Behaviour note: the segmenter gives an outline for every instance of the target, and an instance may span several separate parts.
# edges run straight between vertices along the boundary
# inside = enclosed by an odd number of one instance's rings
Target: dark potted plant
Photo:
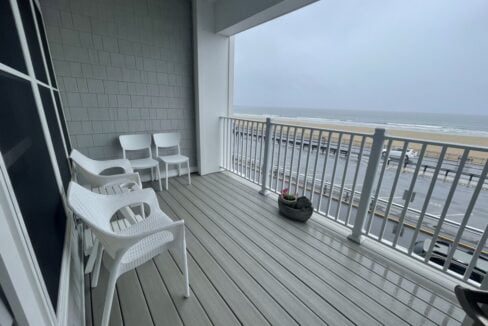
[[[298,198],[294,195],[289,193],[289,189],[283,189],[278,199],[279,210],[282,215],[290,219],[302,222],[306,222],[311,216],[313,212],[313,208],[311,202],[307,197],[303,196]]]

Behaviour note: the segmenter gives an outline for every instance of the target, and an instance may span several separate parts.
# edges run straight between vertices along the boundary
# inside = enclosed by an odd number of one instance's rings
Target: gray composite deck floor
[[[426,279],[396,263],[389,261],[379,253],[355,244],[312,218],[306,225],[282,219],[278,214],[274,199],[259,195],[256,190],[224,173],[217,173],[206,176],[192,176],[192,186],[187,186],[185,177],[171,179],[168,191],[158,192],[161,207],[172,219],[185,219],[190,274],[191,298],[183,299],[183,285],[178,262],[171,253],[165,253],[119,278],[112,310],[111,325],[269,325],[460,325],[464,315],[450,289]],[[107,274],[103,267],[99,287],[89,290],[89,276],[86,280],[86,307],[87,325],[97,325],[101,318]]]

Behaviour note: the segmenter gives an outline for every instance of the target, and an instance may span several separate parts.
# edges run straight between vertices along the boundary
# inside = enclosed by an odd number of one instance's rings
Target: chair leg
[[[189,284],[189,276],[188,269],[187,256],[186,243],[184,235],[181,240],[182,242],[180,248],[180,258],[183,268],[183,273],[185,284],[185,293],[184,295],[187,299],[190,295]]]
[[[154,181],[154,171],[152,167],[151,170],[151,181]]]
[[[98,239],[95,239],[95,241],[92,247],[85,269],[85,274],[89,274],[90,273],[94,270],[94,266],[97,258],[98,253],[99,243]]]
[[[101,326],[108,326],[109,324],[110,317],[113,299],[116,283],[117,277],[117,273],[115,269],[110,272],[110,275],[107,287],[105,298],[104,308],[102,317]]]
[[[165,189],[168,190],[168,177],[169,179],[168,170],[168,165],[169,164],[165,163]]]
[[[102,245],[99,245],[97,254],[95,266],[93,271],[92,276],[91,287],[93,288],[97,287],[99,278],[101,265],[103,254],[103,249]]]
[[[181,176],[181,163],[179,163],[178,166],[178,176]]]
[[[161,179],[160,166],[158,162],[157,170],[159,182],[159,187],[161,192],[162,190],[162,184]]]
[[[191,185],[191,181],[190,172],[189,159],[187,162],[187,166],[188,180],[188,184]]]

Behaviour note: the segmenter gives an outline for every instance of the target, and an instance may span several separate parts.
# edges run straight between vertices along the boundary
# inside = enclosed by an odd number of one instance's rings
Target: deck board
[[[354,259],[357,255],[349,250],[344,252],[332,250],[330,245],[326,245],[306,234],[296,234],[294,226],[299,224],[283,220],[275,220],[276,212],[265,212],[255,205],[246,205],[238,200],[239,196],[236,192],[231,192],[221,184],[215,183],[207,178],[205,184],[206,189],[217,195],[224,204],[231,202],[239,209],[234,211],[245,211],[251,219],[256,216],[270,218],[268,219],[260,219],[259,223],[298,248],[304,253],[310,256],[317,261],[333,262],[336,264],[327,264],[324,268],[332,269],[341,275],[349,275],[349,280],[355,280],[355,274],[360,277],[358,286],[369,284],[364,290],[372,294],[375,289],[380,289],[383,293],[384,299],[388,296],[390,300],[399,300],[404,305],[409,306],[420,314],[425,314],[426,309],[430,309],[427,316],[434,321],[438,322],[444,319],[446,314],[450,315],[462,322],[463,314],[459,308],[453,313],[452,304],[446,302],[438,297],[435,304],[430,310],[432,293],[416,286],[416,296],[412,296],[414,289],[410,287],[413,283],[406,279],[401,278],[395,283],[385,278],[385,274],[375,273]],[[233,190],[237,186],[232,184]],[[382,293],[376,293],[381,296]],[[198,180],[196,186],[198,187]]]
[[[273,256],[282,257],[281,261],[292,260],[304,267],[299,272],[302,276],[307,273],[317,275],[317,277],[311,277],[315,282],[306,282],[322,293],[336,293],[337,297],[343,297],[341,302],[334,302],[335,306],[341,306],[354,305],[359,302],[363,304],[357,308],[371,314],[373,318],[383,323],[393,322],[397,325],[412,323],[417,324],[424,319],[421,314],[410,310],[407,305],[402,308],[394,296],[389,296],[357,274],[337,264],[318,252],[313,252],[313,248],[304,246],[301,239],[281,236],[279,232],[273,232],[265,227],[260,221],[255,220],[252,212],[248,214],[244,213],[248,206],[238,202],[226,201],[224,196],[220,202],[222,206],[226,206],[227,211],[223,212],[223,215],[233,216],[236,220],[246,221],[250,228],[246,228],[245,222],[237,223],[239,229],[248,231],[247,233],[255,236],[255,241],[265,246],[264,250],[270,250],[266,243],[262,240],[266,239],[276,248],[282,249],[282,253],[275,249]],[[194,182],[196,190],[204,185],[198,181]],[[240,210],[233,210],[230,204],[239,206]],[[360,322],[364,317],[360,315],[355,321]],[[288,257],[283,253],[287,253]]]
[[[119,278],[111,316],[111,325],[298,325],[459,325],[464,316],[449,288],[422,278],[404,267],[388,260],[380,254],[347,241],[344,237],[314,220],[302,225],[279,217],[275,201],[257,194],[255,189],[223,173],[193,177],[191,186],[186,185],[186,177],[170,179],[169,191],[157,192],[161,207],[172,219],[184,219],[187,231],[187,244],[190,274],[191,297],[187,299],[183,298],[183,280],[176,256],[167,252]],[[91,291],[87,320],[99,321],[103,306],[106,271],[102,268],[99,286]]]
[[[176,181],[170,185],[180,191],[179,196],[174,190],[173,194],[188,202],[187,207],[195,206],[202,214],[197,215],[203,220],[203,214],[209,219],[208,228],[215,228],[213,232],[225,232],[234,239],[241,249],[246,251],[255,258],[256,262],[260,264],[272,274],[286,287],[319,316],[325,322],[335,323],[340,320],[331,320],[331,311],[336,307],[343,307],[352,304],[345,296],[354,294],[345,290],[347,283],[336,284],[342,289],[338,290],[321,281],[317,276],[310,272],[301,264],[292,259],[278,248],[270,243],[246,223],[241,223],[234,213],[230,211],[222,211],[221,206],[209,197],[206,202],[194,195],[193,191],[197,187],[190,187],[184,194]],[[361,309],[354,309],[345,317],[357,324],[363,322],[370,324],[380,321]],[[398,325],[402,325],[402,321],[391,315],[384,318],[384,322],[389,319]],[[360,292],[355,292],[356,298],[351,300],[360,300],[366,304],[371,302],[362,298]],[[382,313],[387,315],[390,311],[379,311],[378,316],[381,320]],[[378,306],[370,306],[370,309],[381,310]],[[201,189],[200,193],[205,196],[205,189]],[[341,290],[346,291],[345,295],[342,295]],[[333,275],[326,275],[327,278]]]
[[[149,310],[153,319],[154,324],[157,326],[172,325],[179,326],[183,325],[183,323],[163,281],[162,280],[152,260],[150,263],[144,264],[136,269],[138,278],[140,282],[147,301]]]
[[[464,314],[458,306],[457,300],[453,294],[452,288],[440,283],[434,278],[430,279],[420,275],[404,266],[389,260],[380,253],[369,250],[355,244],[349,241],[342,241],[342,236],[337,237],[334,231],[327,229],[313,218],[306,224],[296,223],[283,219],[278,223],[280,227],[286,224],[291,225],[295,229],[301,231],[299,236],[303,237],[312,236],[324,243],[329,247],[344,251],[346,256],[353,259],[359,258],[361,263],[364,263],[366,267],[396,285],[420,297],[426,302],[435,301],[435,306],[441,310],[449,314],[454,314],[459,320],[463,320]],[[254,190],[231,177],[223,176],[217,179],[220,183],[229,187],[229,189],[239,189],[246,192],[250,197],[246,197],[259,207],[270,212],[272,217],[276,217],[278,213],[274,200],[260,195]],[[211,178],[215,176],[208,176]]]
[[[107,270],[102,266],[100,272],[99,281],[97,287],[91,289],[92,295],[92,301],[93,325],[100,325],[102,317],[103,312],[103,308],[105,300],[105,296],[107,285],[109,275]],[[117,326],[124,325],[123,321],[119,302],[118,297],[118,291],[115,291],[112,306],[110,321],[109,326]]]
[[[365,250],[351,242],[345,242],[335,236],[332,231],[325,229],[322,225],[318,226],[316,222],[312,219],[306,224],[295,223],[286,219],[276,220],[277,209],[273,202],[267,197],[264,197],[256,193],[256,191],[237,181],[230,177],[226,176],[215,178],[215,175],[211,175],[206,178],[206,183],[209,187],[216,182],[230,195],[235,194],[237,189],[241,190],[247,193],[250,197],[245,198],[254,204],[248,207],[256,210],[260,215],[270,217],[275,226],[279,228],[287,228],[291,233],[295,232],[304,242],[308,242],[310,238],[314,238],[325,244],[325,248],[333,247],[338,252],[340,252],[350,260],[354,260],[363,265],[368,271],[372,271],[389,282],[420,298],[427,303],[435,298],[435,306],[444,312],[450,314],[454,314],[462,320],[464,315],[460,309],[451,310],[457,306],[457,302],[452,293],[452,289],[443,287],[443,285],[433,286],[433,283],[410,271],[406,270],[404,266],[398,266],[393,262],[386,260],[377,253],[373,253],[369,250]],[[435,297],[432,296],[432,290],[435,290]],[[322,252],[329,254],[322,247]],[[234,195],[234,202],[237,197]],[[265,209],[269,213],[264,213]]]
[[[225,272],[241,290],[271,324],[276,325],[297,325],[296,321],[269,295],[259,282],[258,282],[234,259],[220,246],[216,245],[216,241],[209,237],[209,242],[204,246],[200,240],[196,237],[191,229],[187,228],[186,237],[188,251],[194,255],[198,261],[202,261],[202,264],[207,264],[212,261],[225,271]],[[177,215],[169,205],[162,199],[160,202],[161,208],[173,218],[177,220]]]
[[[195,326],[201,326],[212,325],[212,323],[194,291],[190,287],[190,298],[183,298],[183,278],[169,253],[166,252],[155,258],[153,261],[157,269],[160,276],[165,284],[169,294],[184,324],[184,325]]]
[[[302,302],[290,291],[274,278],[275,277],[254,260],[249,254],[241,249],[227,234],[219,232],[208,232],[204,225],[208,226],[206,221],[198,221],[188,212],[184,209],[183,205],[179,202],[169,193],[165,193],[161,195],[166,200],[168,204],[176,208],[177,212],[185,221],[186,226],[193,234],[197,235],[200,241],[218,258],[217,250],[223,249],[227,254],[228,259],[233,259],[241,265],[252,277],[256,279],[263,288],[273,297],[275,301],[282,305],[287,313],[294,317],[297,322],[306,325],[315,325],[322,324],[322,321]],[[185,199],[184,204],[188,204]]]

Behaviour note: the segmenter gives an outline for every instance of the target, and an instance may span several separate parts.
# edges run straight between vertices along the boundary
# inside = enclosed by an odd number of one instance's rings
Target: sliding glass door
[[[56,309],[58,301],[67,217],[63,199],[65,190],[70,180],[70,168],[67,156],[70,144],[48,47],[40,11],[36,4],[30,0],[0,0],[0,37],[2,44],[0,48],[0,152],[3,157],[19,210],[39,269],[54,310]]]

